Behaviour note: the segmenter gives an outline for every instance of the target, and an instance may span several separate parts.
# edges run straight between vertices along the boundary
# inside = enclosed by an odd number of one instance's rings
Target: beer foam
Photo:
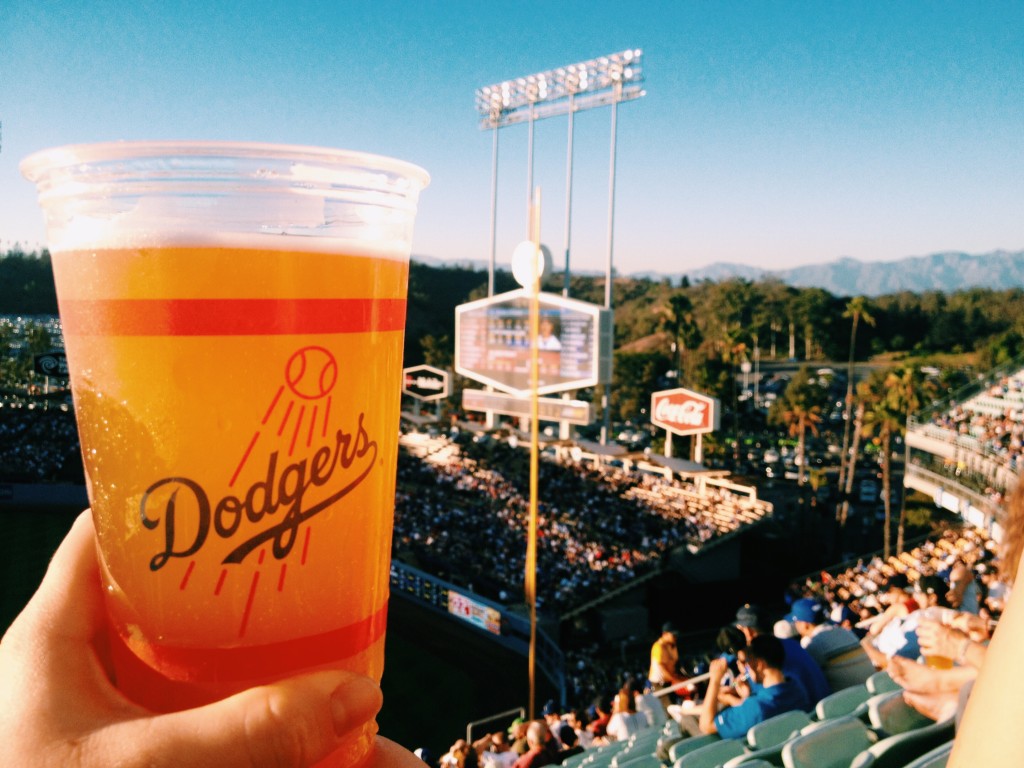
[[[189,230],[182,229],[171,231],[114,229],[106,222],[77,221],[60,233],[49,235],[49,250],[54,253],[88,251],[179,247],[196,248],[232,248],[252,250],[283,251],[373,257],[399,261],[408,259],[411,251],[410,243],[402,239],[375,238],[371,231],[362,237],[352,238],[298,234],[291,232],[236,232]]]

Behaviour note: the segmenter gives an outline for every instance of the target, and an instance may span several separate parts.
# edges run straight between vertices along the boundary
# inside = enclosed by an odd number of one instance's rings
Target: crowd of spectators
[[[814,650],[825,628],[836,629],[836,636],[850,637],[856,653],[882,646],[886,634],[920,635],[920,640],[871,655],[859,682],[882,668],[904,689],[905,701],[932,720],[946,720],[962,707],[959,687],[943,690],[943,674],[957,681],[971,681],[984,657],[984,646],[1003,609],[1013,579],[1000,572],[999,548],[985,533],[970,527],[948,529],[941,535],[887,560],[876,556],[834,573],[823,572],[792,585],[785,601],[790,607],[774,622],[755,606],[745,605],[738,608],[736,624],[723,628],[715,647],[704,649],[704,658],[713,671],[742,658],[746,646],[748,660],[755,636],[772,633],[784,644],[787,668],[793,643],[806,650],[832,683],[825,657]],[[425,762],[451,768],[482,765],[492,768],[524,768],[559,763],[578,752],[633,737],[650,729],[658,732],[658,755],[664,757],[672,743],[687,737],[686,712],[698,713],[707,705],[688,702],[713,694],[703,685],[681,690],[684,705],[663,707],[645,670],[646,659],[637,659],[603,678],[600,691],[582,700],[583,690],[570,693],[569,707],[559,708],[550,700],[534,723],[514,721],[507,734],[487,734],[473,744],[460,740],[439,760],[423,752]],[[923,664],[922,653],[954,647],[951,669],[939,669]],[[718,712],[745,701],[734,689],[716,698]],[[666,739],[668,717],[680,722],[679,732]],[[808,696],[807,709],[835,687]],[[847,646],[840,656],[848,662],[852,650]],[[671,638],[668,625],[658,642]],[[940,605],[946,614],[925,612]]]
[[[931,434],[953,441],[980,454],[995,458],[1015,473],[1022,467],[1021,459],[1024,454],[1024,369],[1011,375],[1002,376],[968,399],[950,404],[947,408],[935,412],[928,427]],[[965,468],[962,462],[952,461],[953,467],[960,472]]]
[[[538,507],[538,608],[558,612],[587,602],[659,567],[662,558],[675,547],[688,546],[693,552],[714,539],[762,518],[771,507],[722,488],[700,488],[694,484],[612,466],[551,459],[541,462],[539,484],[543,491]],[[446,438],[411,435],[402,441],[410,450],[400,453],[395,517],[394,556],[500,602],[521,601],[529,507],[528,483],[524,474],[526,452],[495,440],[458,444]]]
[[[953,450],[927,451],[912,451],[910,458],[912,464],[935,474],[952,479],[959,485],[985,498],[994,506],[1001,505],[1024,464],[1024,369],[1008,375],[999,375],[982,384],[979,391],[965,399],[953,402],[932,412],[928,420],[916,423],[912,430],[925,436],[954,446]]]
[[[970,592],[983,594],[974,612],[988,610],[985,605],[990,585],[994,585],[998,575],[994,564],[997,558],[995,543],[981,531],[969,527],[962,529],[949,529],[939,538],[927,541],[908,551],[892,556],[886,562],[878,555],[866,561],[860,560],[854,565],[834,575],[825,572],[817,579],[808,579],[803,585],[794,585],[793,594],[820,597],[828,601],[834,613],[845,607],[852,611],[859,621],[867,620],[883,610],[879,597],[886,584],[897,575],[904,575],[910,587],[918,584],[923,577],[937,576],[948,582],[954,570],[965,568],[975,580]],[[1003,589],[998,587],[996,594],[1001,603]],[[966,583],[960,589],[967,591]]]
[[[3,403],[0,407],[0,481],[27,483],[50,482],[84,482],[76,424],[73,412],[56,404],[50,406]]]

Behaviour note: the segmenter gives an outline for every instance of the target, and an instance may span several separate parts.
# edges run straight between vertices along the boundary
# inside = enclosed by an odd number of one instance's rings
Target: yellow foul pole
[[[524,583],[526,598],[530,614],[530,639],[528,663],[529,685],[529,716],[532,721],[535,717],[536,687],[536,635],[537,625],[536,602],[538,490],[539,464],[539,407],[538,398],[539,378],[539,303],[540,275],[537,263],[537,256],[540,252],[540,189],[535,187],[530,211],[530,238],[534,246],[534,255],[531,261],[531,286],[529,312],[530,344],[530,395],[531,399],[530,420],[530,464],[528,537]]]

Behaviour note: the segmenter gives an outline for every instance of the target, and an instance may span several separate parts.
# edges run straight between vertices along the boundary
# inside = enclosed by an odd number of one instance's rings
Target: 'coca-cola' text
[[[681,402],[673,402],[666,397],[657,401],[655,408],[655,418],[661,421],[688,427],[701,427],[706,425],[707,403],[694,400],[688,400]]]

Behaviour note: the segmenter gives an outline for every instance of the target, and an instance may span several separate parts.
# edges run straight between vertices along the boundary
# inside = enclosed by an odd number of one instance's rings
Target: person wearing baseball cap
[[[870,658],[861,646],[858,636],[852,631],[829,622],[824,604],[814,598],[803,598],[794,602],[788,619],[794,626],[800,637],[800,643],[822,670],[832,689],[837,691],[850,686],[864,683],[875,670]]]
[[[789,678],[796,680],[806,690],[809,700],[809,710],[813,708],[819,700],[832,693],[833,689],[829,684],[821,668],[802,646],[797,638],[780,638],[784,651],[783,673]],[[742,632],[748,644],[756,637],[765,634],[773,634],[765,630],[765,624],[762,620],[762,610],[757,606],[747,603],[737,610],[734,626]]]
[[[785,653],[782,641],[770,634],[757,635],[744,649],[738,651],[738,658],[749,676],[749,692],[730,705],[719,698],[723,679],[729,668],[728,662],[724,657],[711,660],[709,684],[695,729],[687,716],[680,723],[680,729],[692,735],[717,733],[724,739],[743,739],[751,727],[778,714],[795,710],[807,710],[809,706],[808,694],[800,683],[787,677],[782,670]]]

